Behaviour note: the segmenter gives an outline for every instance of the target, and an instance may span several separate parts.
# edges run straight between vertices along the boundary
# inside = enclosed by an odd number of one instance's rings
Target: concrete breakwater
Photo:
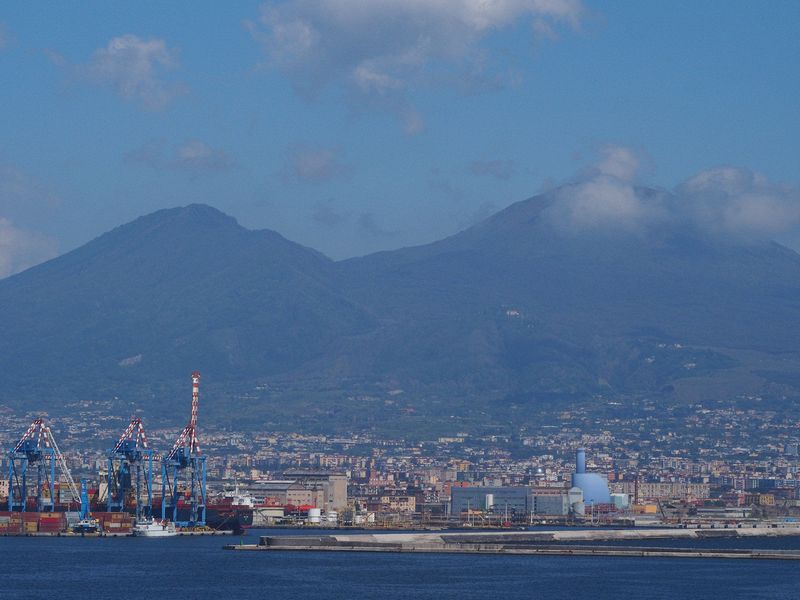
[[[262,536],[257,545],[229,545],[225,549],[264,551],[334,551],[501,554],[540,555],[607,556],[773,559],[800,560],[800,550],[719,549],[581,545],[576,542],[615,541],[629,541],[655,539],[693,540],[712,538],[750,538],[800,535],[800,527],[735,529],[700,529],[608,530],[447,533],[410,533],[298,536]]]

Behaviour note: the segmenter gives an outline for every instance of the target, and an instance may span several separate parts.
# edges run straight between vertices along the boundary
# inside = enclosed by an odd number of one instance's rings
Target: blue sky
[[[247,227],[275,229],[289,238],[339,258],[430,241],[454,233],[490,213],[553,186],[599,173],[619,181],[726,198],[717,219],[758,221],[761,232],[790,239],[796,234],[800,177],[800,47],[798,2],[599,2],[571,0],[371,0],[296,0],[284,2],[4,2],[0,15],[0,277],[69,250],[126,221],[160,208],[204,201],[232,215]],[[604,209],[623,206],[621,198],[610,198]]]

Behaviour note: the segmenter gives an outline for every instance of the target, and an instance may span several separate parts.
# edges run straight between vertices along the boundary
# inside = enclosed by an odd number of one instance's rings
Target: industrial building
[[[451,514],[457,515],[470,510],[481,511],[497,511],[525,515],[530,514],[533,505],[530,487],[485,487],[452,488],[451,493]]]
[[[706,483],[664,482],[625,481],[614,484],[615,491],[640,499],[668,499],[691,500],[708,498],[710,494],[710,485]]]
[[[451,492],[451,502],[450,506],[451,514],[456,515],[469,511],[482,511],[519,516],[539,515],[546,516],[564,516],[570,514],[571,502],[570,496],[565,488],[540,488],[529,486],[507,487],[495,487],[481,486],[479,487],[453,488]]]
[[[317,507],[326,511],[341,511],[347,507],[347,475],[325,471],[296,470],[283,472],[283,479],[256,483],[250,486],[250,491],[258,497],[263,497],[268,504]]]

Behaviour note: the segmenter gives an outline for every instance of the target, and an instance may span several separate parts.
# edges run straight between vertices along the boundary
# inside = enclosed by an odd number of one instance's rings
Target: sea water
[[[122,598],[202,600],[239,599],[302,599],[341,600],[357,598],[462,600],[567,599],[617,600],[621,598],[674,599],[800,599],[800,562],[775,560],[478,555],[325,552],[234,552],[221,549],[231,543],[256,544],[259,535],[282,535],[287,531],[251,530],[245,537],[112,538],[0,538],[0,598],[62,600],[100,598]],[[647,545],[718,548],[800,549],[800,538],[764,538],[741,540],[710,540],[694,542],[655,539]]]

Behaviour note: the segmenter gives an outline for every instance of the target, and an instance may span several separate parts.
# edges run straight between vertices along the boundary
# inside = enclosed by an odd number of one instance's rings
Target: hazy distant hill
[[[776,244],[712,239],[690,229],[666,226],[642,232],[608,231],[576,234],[557,230],[547,217],[554,197],[545,194],[516,204],[471,228],[439,242],[336,263],[273,232],[247,230],[217,210],[199,205],[159,211],[116,229],[72,252],[0,282],[1,403],[58,409],[65,400],[117,396],[154,409],[185,386],[189,372],[198,367],[212,386],[217,418],[227,411],[274,420],[311,411],[331,421],[391,417],[394,410],[432,416],[483,410],[496,414],[512,403],[533,415],[538,404],[627,395],[656,395],[666,400],[707,399],[717,394],[759,393],[796,397],[800,383],[800,255]]]
[[[211,381],[285,372],[321,355],[336,338],[371,327],[371,319],[330,285],[334,263],[321,254],[291,242],[271,231],[247,231],[226,215],[208,206],[195,205],[159,211],[116,229],[78,249],[0,283],[0,302],[2,306],[0,348],[3,364],[2,397],[11,401],[23,390],[31,389],[44,405],[56,401],[46,390],[53,388],[63,393],[92,396],[97,388],[124,391],[123,383],[151,384],[157,389],[170,379],[184,381],[191,370],[201,367]]]
[[[790,372],[796,371],[800,336],[800,255],[777,244],[713,240],[695,231],[668,226],[635,233],[612,231],[573,234],[558,231],[545,216],[554,199],[546,195],[517,203],[467,231],[426,246],[381,253],[341,263],[340,272],[353,297],[376,310],[375,317],[383,319],[383,327],[370,346],[375,371],[439,382],[445,377],[524,402],[540,397],[663,391],[679,380],[703,378],[744,363],[745,370],[731,376],[738,383],[753,384],[752,371],[778,361]]]

